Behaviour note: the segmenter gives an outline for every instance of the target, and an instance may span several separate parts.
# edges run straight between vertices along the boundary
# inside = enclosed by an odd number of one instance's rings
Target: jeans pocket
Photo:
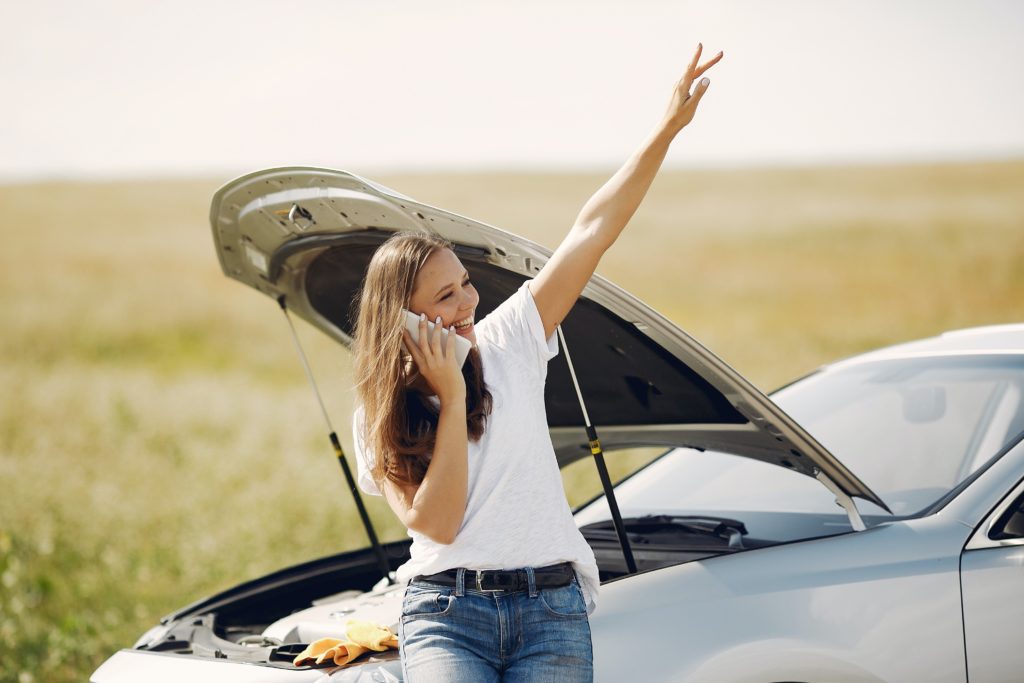
[[[586,619],[588,615],[584,598],[579,584],[574,581],[565,586],[554,588],[544,588],[539,591],[539,598],[546,612],[555,617],[570,619]]]
[[[430,588],[408,585],[402,603],[402,617],[438,616],[442,616],[450,612],[457,598],[453,594],[453,589],[439,588]]]

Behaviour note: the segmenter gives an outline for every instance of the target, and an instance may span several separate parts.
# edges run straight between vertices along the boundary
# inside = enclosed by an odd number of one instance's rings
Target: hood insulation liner
[[[593,423],[598,426],[674,424],[744,424],[748,421],[710,384],[638,330],[634,325],[586,299],[580,299],[561,327],[572,348],[578,377]],[[347,335],[352,335],[356,295],[376,245],[348,244],[328,247],[312,260],[306,271],[305,290],[313,308]],[[481,320],[522,285],[525,277],[460,251],[460,256],[481,296],[475,319]],[[550,427],[581,426],[582,417],[564,356],[561,352],[549,365],[545,399]]]

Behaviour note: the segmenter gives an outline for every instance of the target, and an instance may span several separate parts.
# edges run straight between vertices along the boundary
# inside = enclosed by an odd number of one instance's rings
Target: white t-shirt
[[[411,559],[396,570],[397,580],[404,583],[417,574],[430,574],[458,567],[474,569],[508,569],[570,561],[580,580],[589,615],[594,611],[600,584],[595,556],[575,523],[565,495],[547,423],[543,391],[548,361],[558,353],[555,334],[545,340],[541,317],[526,283],[475,326],[486,384],[493,397],[493,408],[480,441],[468,443],[468,496],[463,522],[454,542],[446,546],[410,529]],[[369,472],[374,456],[364,447],[361,406],[354,413],[353,430],[360,488],[370,495],[382,495]]]

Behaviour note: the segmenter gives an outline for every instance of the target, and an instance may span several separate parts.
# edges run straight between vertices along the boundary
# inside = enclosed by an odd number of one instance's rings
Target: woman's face
[[[474,316],[476,307],[479,302],[479,296],[475,288],[470,282],[468,273],[451,249],[438,249],[429,256],[417,275],[409,305],[409,310],[416,314],[425,313],[428,320],[434,323],[439,315],[443,327],[456,326],[456,332],[470,341],[475,345]]]

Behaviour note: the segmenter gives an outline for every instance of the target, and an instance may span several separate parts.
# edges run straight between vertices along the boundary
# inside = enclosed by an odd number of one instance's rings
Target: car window
[[[1024,539],[1024,495],[1017,498],[993,525],[989,533],[989,538],[993,540],[1001,540]]]
[[[883,361],[840,368],[815,375],[773,394],[773,399],[882,498],[898,514],[911,514],[930,505],[995,456],[1011,439],[1024,430],[1024,363],[1018,357],[1006,355],[914,358]]]
[[[1024,362],[1014,356],[994,357],[927,358],[880,362],[821,372],[773,394],[772,398],[881,497],[896,515],[911,516],[930,506],[987,462],[1024,429]],[[758,518],[745,513],[841,515],[833,495],[815,479],[777,466],[730,454],[678,447],[616,486],[616,500],[624,516],[651,514],[735,514],[750,525]],[[576,520],[581,525],[610,517],[603,497],[577,511]],[[860,499],[856,502],[862,515],[890,516],[872,503]],[[590,458],[581,461],[594,468]],[[599,482],[590,487],[600,492]]]
[[[735,514],[757,511],[762,512],[828,514],[845,515],[837,505],[834,496],[819,482],[805,475],[774,465],[727,453],[679,448],[672,450],[616,487],[616,500],[624,517],[651,514]],[[577,513],[576,520],[579,525],[608,518],[610,514],[605,499],[601,498]],[[742,520],[750,523],[751,516],[740,514]],[[872,505],[865,503],[874,512],[881,511]]]

